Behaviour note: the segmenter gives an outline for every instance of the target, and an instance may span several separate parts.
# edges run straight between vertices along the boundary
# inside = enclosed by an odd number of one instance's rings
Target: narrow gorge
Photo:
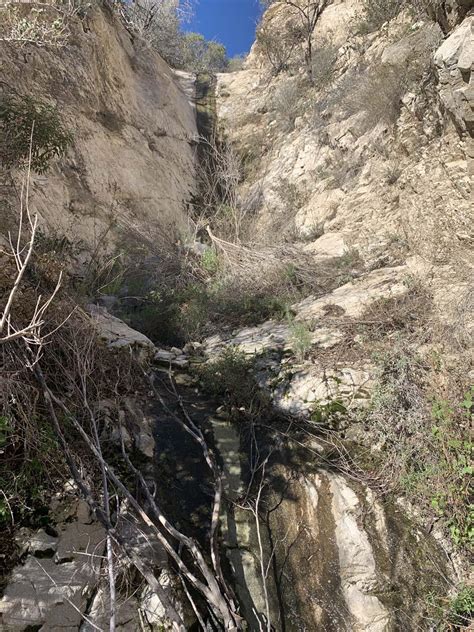
[[[178,59],[176,42],[149,25],[165,19],[178,31],[183,2],[45,1],[0,4],[0,628],[4,632],[245,630],[263,632],[432,632],[472,630],[474,613],[472,562],[473,266],[474,7],[471,0],[304,0],[265,2],[253,46],[246,57],[221,69]]]

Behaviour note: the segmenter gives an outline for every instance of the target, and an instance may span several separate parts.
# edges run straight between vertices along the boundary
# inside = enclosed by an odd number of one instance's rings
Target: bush
[[[413,17],[418,18],[428,17],[434,20],[442,19],[440,12],[443,6],[443,0],[363,0],[363,7],[357,25],[357,31],[361,34],[366,34],[371,33],[381,28],[385,23],[390,21],[397,17],[404,9],[409,10]]]
[[[466,586],[461,589],[451,602],[449,609],[446,623],[444,629],[451,631],[455,625],[455,629],[467,629],[473,621],[474,617],[474,588],[471,586]]]
[[[301,99],[304,92],[300,79],[294,78],[285,81],[278,86],[273,96],[273,107],[282,126],[285,131],[291,131],[294,129],[295,119],[302,114],[302,108]]]
[[[363,329],[370,333],[371,339],[396,332],[402,332],[406,334],[420,333],[422,327],[426,328],[428,320],[433,308],[432,296],[420,283],[414,283],[405,293],[399,296],[381,298],[369,304],[361,315],[360,319],[363,324]],[[427,334],[425,329],[423,335]]]
[[[363,0],[363,5],[362,12],[359,18],[358,28],[357,29],[359,33],[364,34],[370,33],[377,30],[385,23],[395,18],[406,5],[406,0]]]
[[[313,57],[312,70],[313,84],[316,88],[321,89],[327,88],[334,80],[334,74],[338,56],[338,47],[328,42],[323,41],[313,48]]]
[[[246,59],[246,55],[236,55],[228,60],[228,63],[226,68],[226,72],[236,72],[242,70],[244,66]]]
[[[272,73],[275,76],[288,69],[293,52],[296,46],[301,42],[302,36],[302,32],[293,25],[289,25],[282,31],[270,23],[260,26],[257,31],[256,38],[259,49],[270,65]]]
[[[182,26],[189,18],[192,12],[192,7],[190,2],[186,0],[162,0],[158,2],[154,0],[142,0],[142,2],[134,2],[124,7],[128,20],[141,36],[143,40],[155,49],[172,67],[184,69],[193,72],[222,72],[226,69],[228,61],[225,47],[220,43],[206,40],[200,33],[183,33]]]
[[[312,337],[311,332],[305,323],[290,320],[290,340],[292,349],[298,361],[302,362],[305,358],[312,345]]]
[[[455,546],[469,547],[474,544],[473,508],[469,501],[472,476],[472,459],[474,447],[469,438],[469,420],[473,410],[472,391],[466,393],[462,401],[457,400],[457,393],[453,392],[447,397],[428,385],[428,365],[422,360],[405,346],[399,345],[377,357],[379,373],[370,408],[362,417],[374,443],[380,446],[383,463],[379,470],[380,483],[387,490],[404,492],[409,499],[426,516],[441,518]]]
[[[135,29],[145,42],[155,49],[172,67],[179,67],[182,63],[182,37],[181,24],[189,15],[190,8],[188,3],[183,4],[176,0],[163,0],[159,2],[152,0],[142,0],[144,1],[121,4],[121,8],[125,12],[128,22]]]
[[[254,360],[238,349],[232,346],[224,349],[217,358],[206,363],[198,369],[198,374],[204,389],[220,402],[224,401],[239,418],[245,417],[254,419],[262,415],[269,405],[268,399],[260,389],[253,375]]]
[[[65,46],[70,34],[67,17],[63,12],[47,5],[39,6],[32,4],[7,4],[0,8],[0,40],[8,41],[20,46],[33,43],[38,46]]]
[[[362,72],[353,78],[353,86],[346,86],[347,91],[345,98],[346,112],[349,116],[357,114],[361,115],[361,124],[360,133],[362,134],[379,124],[392,125],[397,121],[401,110],[401,100],[406,92],[409,81],[407,75],[388,65],[380,64],[375,71],[370,73]]]
[[[72,140],[72,135],[62,126],[57,109],[45,102],[29,96],[25,96],[15,93],[0,95],[0,164],[6,169],[14,167],[25,167],[28,163],[31,143],[31,169],[39,173],[44,173],[48,168],[52,159],[63,155]]]
[[[182,36],[182,47],[183,51],[182,66],[187,70],[194,72],[212,72],[210,73],[222,72],[226,70],[228,62],[225,46],[217,42],[206,40],[203,35],[196,33],[187,33]]]

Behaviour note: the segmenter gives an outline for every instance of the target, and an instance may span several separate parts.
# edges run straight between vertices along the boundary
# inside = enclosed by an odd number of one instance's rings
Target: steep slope
[[[317,256],[336,256],[352,248],[370,260],[383,258],[388,264],[409,258],[413,273],[428,272],[441,280],[437,295],[441,311],[453,305],[452,286],[463,286],[470,278],[472,211],[471,183],[472,171],[472,41],[473,17],[465,9],[449,13],[452,20],[447,39],[438,23],[416,20],[406,12],[368,35],[357,35],[363,4],[355,0],[330,2],[314,32],[315,87],[309,87],[297,65],[289,59],[289,70],[275,76],[262,43],[256,42],[242,72],[219,76],[218,109],[226,133],[239,149],[245,161],[247,177],[241,191],[244,201],[255,214],[259,241],[294,240],[304,242],[301,247]],[[278,2],[266,14],[263,24],[277,41],[289,12]]]
[[[71,35],[67,46],[59,47],[27,45],[0,42],[0,54],[2,62],[2,90],[7,93],[13,90],[22,94],[45,99],[56,106],[63,122],[72,135],[72,144],[66,157],[44,176],[32,175],[30,206],[41,214],[41,229],[58,238],[65,237],[72,243],[78,257],[86,260],[92,251],[112,251],[118,242],[129,242],[135,230],[153,240],[161,238],[176,239],[186,226],[186,204],[194,189],[194,142],[197,134],[194,109],[186,87],[186,77],[177,76],[156,53],[127,30],[116,14],[105,6],[89,11],[86,19],[71,18]],[[5,173],[2,191],[15,217],[16,196]]]
[[[79,463],[89,505],[78,499],[69,480],[51,501],[42,529],[34,521],[17,534],[12,570],[0,606],[3,625],[12,630],[107,629],[111,610],[105,544],[109,526],[96,453],[108,460],[118,593],[117,630],[219,630],[223,617],[205,580],[237,615],[226,629],[394,632],[451,625],[449,600],[466,579],[465,548],[471,446],[466,437],[473,403],[465,389],[469,365],[470,198],[472,19],[463,3],[451,3],[439,22],[415,22],[407,12],[367,34],[356,34],[360,0],[334,0],[324,12],[315,33],[315,86],[309,86],[301,66],[301,50],[294,48],[284,71],[273,74],[260,41],[255,44],[243,71],[217,77],[217,109],[224,134],[238,150],[244,163],[239,192],[248,241],[221,242],[227,261],[214,244],[195,243],[189,270],[170,285],[147,285],[147,274],[161,273],[159,256],[147,259],[144,288],[108,283],[105,297],[93,287],[86,299],[102,302],[64,323],[62,310],[82,296],[58,295],[57,326],[38,361],[47,378],[46,391],[23,362],[23,340],[6,347],[0,378],[8,387],[1,403],[12,422],[0,427],[17,464],[27,435],[63,460],[66,453]],[[41,245],[57,260],[56,239],[70,241],[75,264],[123,250],[143,270],[142,247],[178,242],[187,228],[186,205],[197,188],[195,99],[200,130],[211,139],[215,118],[212,78],[192,76],[174,72],[124,26],[106,2],[82,20],[73,19],[71,43],[65,48],[0,45],[6,89],[52,98],[74,139],[68,153],[44,176],[32,175],[31,208],[39,212],[48,237]],[[116,306],[121,300],[153,322],[159,340],[162,312],[170,307],[198,319],[210,309],[231,312],[240,300],[253,326],[242,329],[232,317],[213,337],[165,350],[106,311],[104,304]],[[279,319],[261,322],[266,311],[253,308],[241,275],[265,276],[283,246],[290,244],[281,272],[298,286]],[[17,200],[11,180],[6,180],[0,235],[13,223]],[[263,19],[278,45],[288,19],[277,2]],[[35,268],[26,277],[25,305],[46,283]],[[50,425],[55,409],[74,442],[61,444]],[[303,253],[312,284],[299,283],[292,266]],[[206,222],[233,212],[216,194]],[[26,414],[17,415],[18,385],[27,384]],[[213,191],[223,185],[217,176],[209,180]],[[125,483],[123,489],[110,474],[113,468]],[[235,302],[214,294],[223,287]],[[237,283],[226,286],[236,264]]]

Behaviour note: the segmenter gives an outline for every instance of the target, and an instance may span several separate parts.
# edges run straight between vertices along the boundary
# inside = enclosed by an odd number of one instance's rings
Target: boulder
[[[404,294],[408,289],[404,281],[408,271],[407,266],[398,266],[390,268],[385,268],[373,271],[361,278],[350,282],[338,288],[321,298],[309,297],[292,306],[298,320],[323,319],[332,313],[343,316],[357,318],[363,313],[364,309],[374,301],[383,298],[390,298]]]
[[[474,15],[465,19],[451,34],[438,49],[434,58],[439,80],[439,87],[440,97],[455,123],[459,133],[468,133],[472,138],[474,134],[474,86],[471,78],[474,64]]]
[[[151,340],[143,334],[131,328],[124,322],[118,318],[109,314],[106,308],[96,305],[89,305],[88,310],[91,316],[91,320],[97,331],[100,337],[106,344],[109,348],[129,348],[135,351],[140,359],[151,359],[155,353],[155,347]]]

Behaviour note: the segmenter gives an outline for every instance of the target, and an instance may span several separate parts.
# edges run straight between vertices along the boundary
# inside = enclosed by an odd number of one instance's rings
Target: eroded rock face
[[[461,133],[467,133],[474,138],[474,89],[472,75],[474,64],[474,15],[467,18],[453,31],[436,52],[434,59],[439,77],[441,98]]]
[[[178,78],[155,51],[129,33],[110,9],[91,9],[85,21],[75,19],[72,23],[73,36],[67,46],[60,48],[26,45],[20,48],[0,41],[3,90],[8,91],[10,86],[20,93],[48,100],[57,106],[61,118],[74,139],[66,157],[43,176],[32,174],[30,207],[41,215],[41,231],[68,239],[79,262],[89,259],[92,252],[99,259],[121,244],[127,251],[136,233],[156,241],[185,229],[184,205],[194,190],[194,140],[197,134],[194,109],[190,101],[188,77],[182,73]],[[16,208],[16,198],[12,190],[11,205]]]
[[[415,529],[402,515],[383,507],[366,487],[329,471],[316,469],[313,473],[299,473],[297,464],[276,465],[269,480],[279,481],[280,491],[275,490],[267,504],[269,511],[266,520],[262,515],[259,529],[263,544],[259,547],[257,526],[250,512],[236,508],[227,520],[226,540],[231,546],[228,553],[236,578],[236,588],[249,621],[255,619],[255,612],[265,612],[268,599],[270,617],[275,629],[302,629],[356,632],[385,632],[402,629],[414,629],[423,622],[424,591],[444,586],[444,573],[448,561],[433,540]],[[272,559],[266,581],[266,598],[260,563],[263,554],[264,566]],[[240,546],[239,551],[232,546],[237,540]],[[253,624],[258,630],[258,619]]]

